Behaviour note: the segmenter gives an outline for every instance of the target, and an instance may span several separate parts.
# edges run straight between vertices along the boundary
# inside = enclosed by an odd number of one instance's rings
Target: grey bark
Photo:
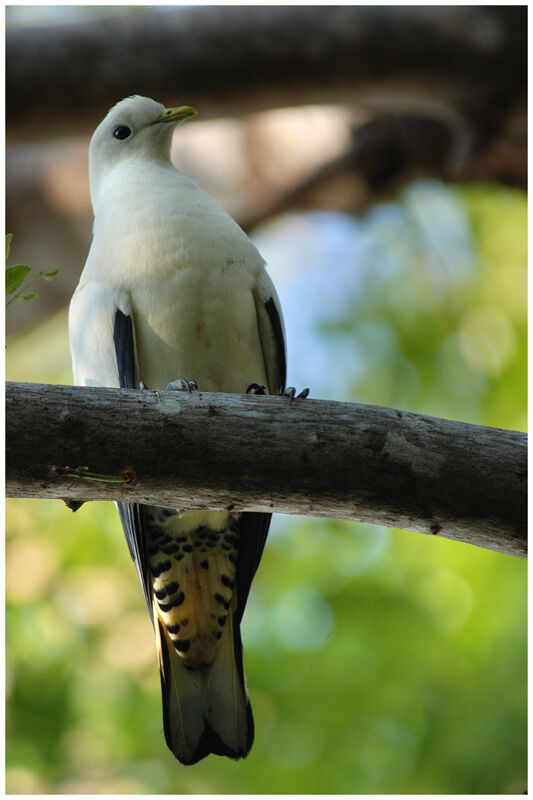
[[[273,511],[362,521],[438,535],[519,556],[526,556],[527,437],[523,433],[478,426],[381,407],[314,400],[297,400],[290,404],[286,398],[204,393],[178,393],[7,383],[6,394],[7,497],[67,498],[71,500],[118,499],[185,508]]]

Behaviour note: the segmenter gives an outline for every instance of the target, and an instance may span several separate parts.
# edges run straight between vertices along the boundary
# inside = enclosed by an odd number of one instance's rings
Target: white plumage
[[[95,216],[92,246],[70,307],[69,327],[75,384],[137,388],[141,379],[148,389],[163,389],[178,377],[196,381],[201,390],[244,393],[252,382],[266,386],[270,393],[281,393],[285,382],[285,349],[282,317],[277,297],[258,250],[231,217],[194,183],[171,166],[169,152],[174,125],[195,113],[189,106],[168,110],[151,99],[136,96],[117,103],[96,130],[91,141],[89,163],[91,195]],[[270,515],[196,512],[119,503],[120,513],[130,550],[137,566],[156,631],[161,666],[165,731],[168,745],[182,763],[193,763],[211,752],[238,758],[246,755],[254,738],[243,670],[239,626],[251,581],[258,564],[268,530]]]

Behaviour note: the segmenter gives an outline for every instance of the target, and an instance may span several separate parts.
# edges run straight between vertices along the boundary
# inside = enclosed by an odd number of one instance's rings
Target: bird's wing
[[[256,309],[259,334],[265,365],[269,393],[279,395],[285,387],[286,375],[286,350],[284,324],[279,300],[273,284],[266,271],[261,271],[254,290],[254,298]],[[246,513],[241,516],[240,523],[241,540],[236,578],[237,588],[237,606],[236,617],[239,623],[242,617],[252,581],[261,559],[271,520],[271,513]]]
[[[235,614],[236,622],[240,623],[244,612],[252,581],[259,565],[264,548],[271,521],[271,513],[247,512],[241,515],[239,522],[240,541],[236,575],[237,605]]]
[[[259,334],[262,348],[268,385],[269,394],[280,394],[285,387],[286,377],[286,355],[285,332],[283,318],[279,301],[274,285],[265,270],[262,270],[258,277],[254,290],[254,299],[256,308]]]
[[[136,388],[138,383],[133,312],[129,295],[99,281],[88,280],[81,282],[72,299],[69,311],[69,334],[75,383],[84,386],[103,386],[121,388]],[[143,508],[139,504],[116,502],[130,552],[140,577],[147,606],[153,622],[153,612],[148,571],[148,561],[145,551],[145,525]]]
[[[114,343],[115,321],[117,310],[125,318],[132,316],[130,296],[126,293],[118,290],[109,285],[93,279],[85,279],[83,277],[72,298],[69,310],[69,335],[75,385],[85,386],[121,387],[117,358]]]

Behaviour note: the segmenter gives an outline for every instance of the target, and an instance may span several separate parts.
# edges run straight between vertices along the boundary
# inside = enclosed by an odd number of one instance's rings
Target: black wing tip
[[[239,522],[241,537],[237,567],[237,596],[238,602],[235,614],[235,639],[237,642],[237,632],[243,616],[252,581],[258,568],[268,535],[272,514],[267,512],[246,512],[241,515]],[[242,662],[242,653],[240,657]]]
[[[282,384],[282,390],[285,386],[286,378],[286,361],[285,342],[281,320],[278,310],[272,296],[264,304],[272,326],[277,346],[277,354]]]
[[[114,341],[119,381],[121,388],[136,388],[136,375],[135,352],[133,325],[132,317],[124,314],[118,307],[116,310],[114,324]]]
[[[147,560],[145,552],[144,539],[144,516],[143,507],[139,504],[118,501],[116,504],[127,543],[130,554],[136,566],[140,578],[145,600],[152,624],[154,625],[152,602],[147,571]]]

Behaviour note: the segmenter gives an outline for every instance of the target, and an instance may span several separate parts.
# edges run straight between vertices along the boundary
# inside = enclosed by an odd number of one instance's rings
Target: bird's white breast
[[[151,388],[164,388],[168,382],[179,377],[196,380],[201,390],[244,392],[251,382],[267,384],[253,293],[263,262],[254,245],[234,221],[207,195],[193,183],[168,166],[148,170],[141,164],[116,167],[104,182],[96,207],[94,238],[86,269],[100,280],[108,280],[130,295],[133,308],[140,378]]]

